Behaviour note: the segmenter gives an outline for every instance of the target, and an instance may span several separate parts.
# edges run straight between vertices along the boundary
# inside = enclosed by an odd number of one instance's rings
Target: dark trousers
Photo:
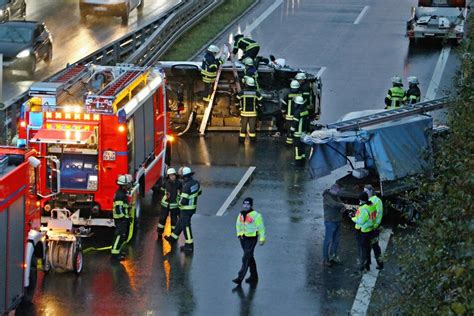
[[[294,157],[295,161],[299,162],[303,161],[306,157],[305,150],[305,144],[301,141],[299,135],[297,138],[296,136],[293,140],[295,155]]]
[[[158,231],[163,232],[165,227],[166,222],[168,215],[170,215],[171,225],[171,229],[173,230],[176,226],[178,220],[179,210],[178,208],[171,208],[162,206],[161,208],[161,212],[159,221],[158,226]]]
[[[242,236],[244,237],[239,238],[241,245],[243,251],[242,264],[241,268],[238,274],[238,279],[243,280],[249,268],[250,270],[250,278],[258,278],[257,268],[256,263],[254,256],[254,250],[258,241],[258,237],[248,237]]]
[[[274,113],[275,120],[275,124],[279,133],[282,134],[285,132],[285,119],[281,110],[278,111]]]
[[[241,60],[243,60],[248,57],[252,58],[254,61],[258,55],[260,48],[261,47],[254,47],[254,48],[247,50],[242,56]]]
[[[329,262],[331,257],[336,257],[341,234],[340,232],[341,222],[333,221],[325,221],[325,236],[323,246],[323,257],[324,261]]]
[[[176,239],[178,239],[180,234],[184,231],[185,241],[185,246],[188,247],[192,248],[193,246],[193,237],[191,225],[191,219],[195,212],[196,211],[186,210],[180,210],[180,213],[178,221],[175,228],[172,232],[171,236]]]
[[[365,233],[360,231],[361,230],[357,230],[356,233],[356,238],[357,240],[360,264],[360,270],[364,270],[365,269],[369,270],[370,268],[370,262],[371,246],[372,232]]]
[[[121,253],[121,249],[126,240],[128,236],[129,221],[130,220],[126,219],[121,218],[123,219],[116,219],[114,220],[115,224],[115,229],[112,247],[111,252],[112,256],[117,256]]]
[[[247,133],[247,125],[248,127],[248,133],[250,138],[256,138],[256,133],[257,117],[255,116],[250,117],[248,116],[241,116],[240,121],[241,125],[240,128],[240,132],[239,136],[242,138],[245,138]]]
[[[372,249],[374,253],[375,258],[378,264],[382,263],[381,262],[381,249],[379,245],[379,237],[380,231],[381,230],[377,229],[372,232],[371,245]],[[369,263],[371,262],[370,257],[369,255]]]

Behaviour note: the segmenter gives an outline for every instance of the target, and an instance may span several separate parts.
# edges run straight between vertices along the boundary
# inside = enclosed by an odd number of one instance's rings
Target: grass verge
[[[191,57],[204,45],[211,40],[226,26],[246,10],[256,0],[225,0],[223,4],[222,4],[181,37],[168,51],[161,59],[165,61],[178,60],[187,60]]]

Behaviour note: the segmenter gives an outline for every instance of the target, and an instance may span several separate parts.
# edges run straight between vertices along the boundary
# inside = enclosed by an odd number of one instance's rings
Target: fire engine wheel
[[[33,299],[37,283],[37,259],[33,254],[30,261],[29,286],[25,287],[23,300],[27,303],[31,303]]]
[[[83,255],[82,250],[77,249],[73,259],[74,260],[73,264],[74,272],[78,275],[82,272],[83,268]]]

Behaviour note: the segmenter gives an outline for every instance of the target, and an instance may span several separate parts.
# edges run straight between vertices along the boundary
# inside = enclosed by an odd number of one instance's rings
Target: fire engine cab
[[[135,217],[139,216],[141,196],[151,189],[164,173],[168,159],[171,137],[167,137],[167,126],[165,80],[162,72],[158,68],[138,67],[128,64],[119,64],[115,66],[75,65],[69,67],[46,82],[33,83],[29,91],[30,99],[23,105],[19,130],[19,146],[36,149],[39,161],[46,157],[55,157],[47,162],[42,162],[38,169],[38,192],[43,197],[40,202],[45,214],[54,209],[65,208],[73,211],[70,217],[74,225],[89,225],[114,226],[111,214],[114,194],[117,188],[116,180],[120,174],[132,174],[134,181],[134,186],[130,193]]]
[[[33,156],[33,151],[8,147],[0,147],[0,314],[4,314],[15,308],[22,300],[31,301],[36,287],[37,260],[42,259],[45,252],[44,235],[40,230],[40,210],[38,206],[35,191],[35,174],[34,167],[30,165],[29,158]]]

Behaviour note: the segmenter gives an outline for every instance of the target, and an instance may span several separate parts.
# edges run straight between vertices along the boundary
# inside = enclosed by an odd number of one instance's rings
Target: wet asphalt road
[[[171,248],[167,242],[156,241],[157,207],[149,193],[145,202],[145,209],[136,238],[128,248],[128,260],[121,265],[110,266],[108,252],[87,254],[84,272],[78,277],[71,274],[51,274],[40,278],[35,304],[22,310],[22,314],[53,315],[129,314],[150,315],[346,315],[351,308],[360,279],[352,274],[356,267],[352,225],[346,220],[343,225],[340,255],[345,264],[331,269],[322,267],[321,250],[324,232],[321,192],[347,171],[342,168],[330,176],[315,180],[310,178],[305,168],[296,170],[291,166],[292,151],[267,135],[260,135],[257,144],[239,145],[235,133],[214,133],[203,139],[189,134],[178,140],[173,151],[172,166],[190,165],[203,185],[203,194],[198,203],[198,212],[193,218],[195,253],[190,258]],[[414,1],[301,0],[286,1],[266,18],[251,34],[262,44],[262,53],[286,57],[288,64],[304,68],[323,66],[328,68],[323,75],[323,121],[329,122],[350,111],[380,107],[393,74],[418,75],[423,91],[427,90],[441,47],[437,42],[411,51],[404,36],[405,22]],[[256,249],[256,258],[261,280],[255,289],[246,285],[235,291],[231,279],[235,277],[240,265],[241,251],[235,235],[234,223],[242,201],[245,196],[254,196],[256,209],[263,213],[267,229],[267,244]],[[217,211],[250,166],[256,166],[252,179],[222,217],[216,216]],[[232,29],[244,29],[274,2],[262,0],[252,13]],[[449,87],[457,63],[455,55],[451,54],[441,83],[441,87]],[[101,229],[89,243],[96,245],[110,244],[111,231]],[[352,24],[366,4],[371,6],[359,24]]]
[[[80,18],[78,0],[27,0],[27,20],[40,21],[44,22],[50,31],[53,39],[53,61],[49,67],[43,62],[39,62],[34,78],[28,78],[26,73],[16,72],[6,74],[4,79],[3,96],[4,100],[8,100],[26,91],[31,84],[47,77],[64,68],[67,63],[72,63],[86,56],[107,44],[151,21],[157,16],[177,4],[180,0],[145,0],[143,10],[133,10],[130,14],[130,19],[127,27],[121,26],[121,19],[117,17],[104,17],[88,16],[86,25],[80,23]]]

